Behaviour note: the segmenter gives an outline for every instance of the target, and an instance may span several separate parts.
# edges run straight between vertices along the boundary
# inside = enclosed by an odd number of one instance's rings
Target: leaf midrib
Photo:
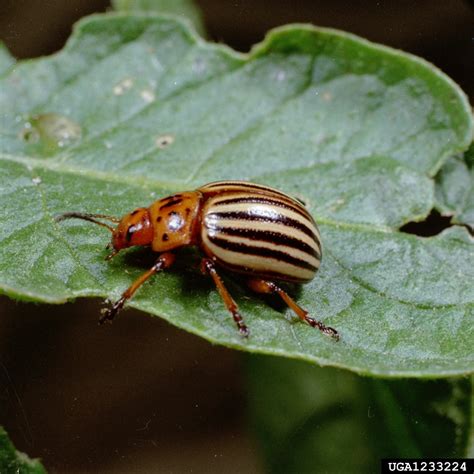
[[[149,189],[162,189],[171,192],[177,192],[189,186],[186,181],[161,181],[154,179],[150,179],[140,176],[122,176],[118,174],[94,170],[87,168],[83,169],[75,166],[67,166],[62,162],[58,162],[51,160],[36,157],[11,155],[11,154],[0,153],[0,161],[14,162],[35,169],[39,169],[95,179],[111,183],[125,184],[129,186],[142,187]],[[342,221],[338,221],[323,217],[318,217],[318,223],[357,230],[375,231],[385,233],[395,233],[397,229],[377,224],[367,224],[349,223]]]
[[[171,180],[163,181],[155,179],[150,179],[142,176],[128,175],[123,176],[119,174],[101,171],[88,168],[83,168],[64,164],[66,163],[38,157],[14,155],[0,152],[0,161],[14,162],[25,166],[26,168],[39,169],[100,180],[105,182],[112,183],[125,184],[129,186],[144,187],[147,189],[160,189],[171,192],[177,192],[189,187],[187,180],[183,180],[175,181]],[[320,224],[353,230],[368,231],[373,231],[383,233],[391,233],[395,234],[399,233],[398,228],[374,223],[369,224],[340,221],[326,217],[318,216],[317,220]],[[307,170],[312,167],[304,166],[299,168],[292,168],[291,171]],[[426,238],[413,235],[405,234],[407,238],[420,239]],[[463,225],[456,226],[454,226],[463,228]],[[427,216],[416,216],[422,218]]]
[[[130,185],[129,180],[116,174],[88,170],[87,172],[75,167],[65,166],[61,163],[29,157],[19,157],[11,155],[0,154],[0,160],[10,161],[19,163],[32,170],[38,168],[51,171],[89,177],[108,182],[120,183]],[[406,301],[387,294],[376,289],[366,282],[358,277],[328,250],[326,250],[346,274],[361,287],[385,299],[419,309],[447,309],[453,307],[471,307],[474,302],[450,304],[425,304]],[[326,218],[318,218],[319,224],[356,231],[362,231],[398,234],[396,229],[378,225],[359,224],[333,220]],[[185,183],[158,182],[144,178],[134,178],[133,186],[143,186],[149,189],[156,189],[156,187],[174,192],[185,187]],[[57,238],[64,242],[70,251],[71,256],[81,267],[85,268],[80,259],[71,249],[59,228],[55,226]],[[45,217],[49,217],[54,225],[54,219],[45,202],[40,183],[36,188],[41,198]],[[417,239],[418,237],[406,234],[407,238]],[[86,269],[88,274],[97,279]]]

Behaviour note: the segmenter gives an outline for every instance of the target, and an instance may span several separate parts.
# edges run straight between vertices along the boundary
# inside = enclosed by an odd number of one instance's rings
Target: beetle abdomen
[[[317,227],[308,211],[295,199],[272,188],[245,182],[214,182],[198,190],[204,194],[204,204],[202,215],[201,239],[203,250],[211,257],[215,257],[218,263],[230,270],[254,276],[298,282],[305,282],[312,279],[319,267],[321,256],[320,236]]]

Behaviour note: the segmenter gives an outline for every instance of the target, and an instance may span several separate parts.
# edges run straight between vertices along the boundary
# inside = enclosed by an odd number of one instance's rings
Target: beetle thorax
[[[200,192],[182,192],[157,201],[150,206],[149,210],[152,224],[154,228],[154,236],[152,244],[153,251],[162,252],[193,244],[195,240],[197,219],[199,214],[202,196]]]

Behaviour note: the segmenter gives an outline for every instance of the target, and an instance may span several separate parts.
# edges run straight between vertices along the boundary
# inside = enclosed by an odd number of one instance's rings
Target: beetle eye
[[[136,230],[136,226],[134,225],[132,225],[128,227],[125,237],[126,242],[129,243],[131,240],[133,234]]]

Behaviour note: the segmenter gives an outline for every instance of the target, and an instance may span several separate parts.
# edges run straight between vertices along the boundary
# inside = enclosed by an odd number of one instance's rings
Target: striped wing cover
[[[319,231],[311,216],[301,203],[291,197],[272,188],[243,181],[223,181],[208,184],[198,190],[204,194],[204,204],[202,215],[201,239],[204,249],[209,256],[215,257],[222,266],[231,270],[259,277],[298,282],[305,282],[312,279],[319,267],[321,259],[321,248]]]

